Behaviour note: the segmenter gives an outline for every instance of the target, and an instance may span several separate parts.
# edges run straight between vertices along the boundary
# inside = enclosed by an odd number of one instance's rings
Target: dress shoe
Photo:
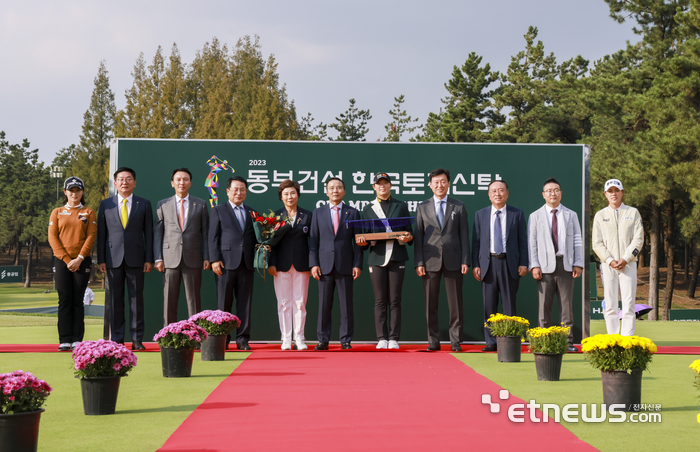
[[[497,351],[497,345],[495,344],[491,344],[482,348],[482,351],[487,352],[493,352]]]
[[[298,350],[305,350],[308,348],[304,341],[302,340],[297,340],[295,344],[295,348]]]
[[[70,351],[71,349],[71,344],[69,343],[61,343],[58,348],[58,351]]]
[[[132,343],[132,350],[134,351],[145,350],[145,345],[144,347],[141,341],[134,340]]]
[[[439,343],[435,344],[430,344],[427,348],[428,351],[440,351],[441,347]]]
[[[451,351],[456,352],[462,352],[462,349],[460,344],[458,343],[452,343],[451,346]]]
[[[387,349],[388,347],[388,341],[384,339],[383,339],[379,341],[376,347],[376,349]]]
[[[328,343],[326,342],[320,342],[315,346],[314,350],[328,350]]]
[[[567,352],[573,353],[577,353],[578,351],[578,350],[575,346],[571,345],[570,344],[567,348]]]
[[[291,345],[291,341],[283,341],[282,346],[281,344],[281,349],[284,350],[291,350],[292,346]]]
[[[352,347],[350,343],[348,342],[346,342],[341,344],[341,349],[343,350],[352,349]]]
[[[251,350],[251,348],[247,342],[238,342],[237,345],[237,349],[240,350],[247,351]]]
[[[398,341],[394,340],[390,340],[388,344],[388,348],[391,349],[399,349],[399,346]]]
[[[76,341],[72,343],[70,348],[71,350],[75,350],[76,348],[80,343],[80,341]]]

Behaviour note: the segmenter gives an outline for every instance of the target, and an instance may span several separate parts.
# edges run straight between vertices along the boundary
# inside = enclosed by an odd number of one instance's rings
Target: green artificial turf
[[[700,412],[699,393],[693,386],[694,373],[688,366],[700,355],[654,355],[650,370],[644,373],[642,387],[642,404],[661,404],[662,423],[586,423],[582,422],[568,423],[562,420],[562,424],[580,439],[603,451],[656,450],[689,450],[695,448],[700,428],[697,417]],[[514,395],[528,402],[533,399],[537,403],[553,403],[561,406],[571,403],[603,404],[603,396],[600,372],[586,363],[583,354],[565,354],[563,362],[560,382],[537,381],[533,354],[523,353],[521,363],[498,363],[496,354],[463,353],[454,355],[477,372],[493,381]],[[638,322],[636,334],[650,338],[658,345],[675,345],[700,346],[700,324],[696,322]],[[604,321],[591,321],[591,334],[605,333]],[[484,415],[489,415],[488,408],[483,405]],[[492,394],[492,398],[496,399],[497,394]]]
[[[86,451],[95,452],[134,451],[156,451],[189,415],[249,354],[245,353],[227,353],[225,361],[202,362],[199,353],[195,354],[191,378],[163,378],[160,353],[138,353],[138,364],[127,377],[122,377],[115,415],[86,416],[83,412],[80,383],[74,376],[72,367],[73,363],[69,353],[5,353],[0,356],[0,372],[4,373],[19,369],[30,372],[49,383],[53,389],[44,406],[45,410],[41,417],[39,437],[39,451]]]

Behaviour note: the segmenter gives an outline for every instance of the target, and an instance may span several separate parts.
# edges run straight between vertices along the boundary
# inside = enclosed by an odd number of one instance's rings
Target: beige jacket
[[[637,209],[626,205],[622,202],[616,219],[615,211],[609,206],[597,212],[594,218],[592,237],[593,243],[593,249],[601,261],[608,264],[614,260],[624,259],[628,263],[636,261],[638,254],[641,250],[644,243],[644,235],[642,219]]]

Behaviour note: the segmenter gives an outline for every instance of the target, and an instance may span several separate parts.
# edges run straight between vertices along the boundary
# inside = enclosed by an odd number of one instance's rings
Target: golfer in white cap
[[[601,261],[601,276],[603,281],[605,302],[604,316],[608,334],[635,335],[635,304],[637,280],[637,257],[644,242],[644,236],[642,219],[637,209],[626,205],[622,202],[624,191],[621,181],[617,179],[610,179],[605,184],[604,189],[609,205],[596,213],[593,225],[593,249]],[[621,294],[623,315],[621,324],[617,313]]]

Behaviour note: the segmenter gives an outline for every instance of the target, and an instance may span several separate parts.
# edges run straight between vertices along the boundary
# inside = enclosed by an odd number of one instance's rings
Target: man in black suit
[[[405,231],[403,235],[395,239],[372,241],[368,243],[362,236],[355,241],[362,247],[370,245],[370,253],[368,263],[375,301],[375,328],[378,340],[377,349],[399,349],[399,343],[401,324],[401,304],[402,288],[405,272],[405,262],[409,259],[405,244],[412,245],[412,227],[407,219],[405,223],[392,225],[388,222],[379,220],[390,218],[405,218],[410,216],[407,204],[391,196],[392,183],[387,173],[379,172],[374,175],[373,187],[377,197],[363,209],[362,216],[364,220],[375,220],[371,226],[365,228],[365,232],[394,232]]]
[[[111,339],[116,342],[123,343],[125,330],[124,299],[124,287],[125,281],[129,296],[130,322],[130,332],[132,340],[132,350],[141,350],[145,349],[142,343],[145,328],[143,296],[144,273],[149,273],[153,267],[153,216],[150,201],[132,194],[137,183],[134,169],[123,167],[114,172],[114,184],[118,194],[100,202],[98,214],[98,228],[97,247],[99,270],[107,275],[109,290],[108,307]]]
[[[422,277],[426,307],[429,345],[427,350],[432,351],[440,350],[438,310],[441,277],[444,275],[450,318],[449,334],[452,351],[461,352],[461,341],[463,318],[463,276],[468,272],[469,252],[469,233],[467,212],[463,203],[447,195],[450,182],[450,172],[440,167],[429,174],[430,184],[434,196],[418,205],[415,224],[415,266],[417,275]]]
[[[485,315],[485,321],[491,315],[497,313],[500,292],[504,315],[516,315],[516,296],[520,278],[527,273],[528,259],[527,232],[527,224],[522,210],[505,204],[508,198],[508,186],[505,181],[499,180],[489,183],[488,192],[492,205],[476,212],[473,231],[472,251],[473,274],[477,282],[481,280]],[[482,351],[495,351],[497,347],[495,338],[490,334],[490,330],[484,327],[486,346]]]
[[[360,276],[362,265],[362,250],[355,242],[353,229],[348,227],[346,222],[360,219],[359,211],[343,203],[345,188],[343,181],[335,176],[326,182],[326,192],[330,203],[314,210],[312,220],[309,245],[309,261],[312,276],[319,281],[319,312],[317,332],[319,342],[315,350],[327,350],[331,331],[331,312],[336,285],[337,286],[341,313],[340,340],[342,349],[350,349],[354,331],[353,294],[353,280]]]
[[[192,181],[192,174],[186,167],[173,170],[170,183],[177,193],[173,196],[159,201],[156,211],[156,220],[154,234],[154,253],[156,270],[164,274],[164,321],[166,325],[177,321],[178,301],[182,281],[184,284],[189,317],[201,311],[201,298],[200,291],[202,279],[202,269],[210,269],[207,241],[208,237],[209,219],[208,209],[205,201],[189,194]]]
[[[243,204],[247,195],[247,181],[238,175],[228,179],[227,190],[228,202],[211,208],[209,230],[209,253],[212,269],[217,276],[217,287],[218,309],[231,313],[234,296],[236,301],[236,314],[242,322],[237,332],[236,342],[238,350],[251,350],[248,344],[250,337],[252,298],[254,278],[254,249],[256,241],[251,214],[254,210]],[[229,336],[227,343],[231,341]]]

